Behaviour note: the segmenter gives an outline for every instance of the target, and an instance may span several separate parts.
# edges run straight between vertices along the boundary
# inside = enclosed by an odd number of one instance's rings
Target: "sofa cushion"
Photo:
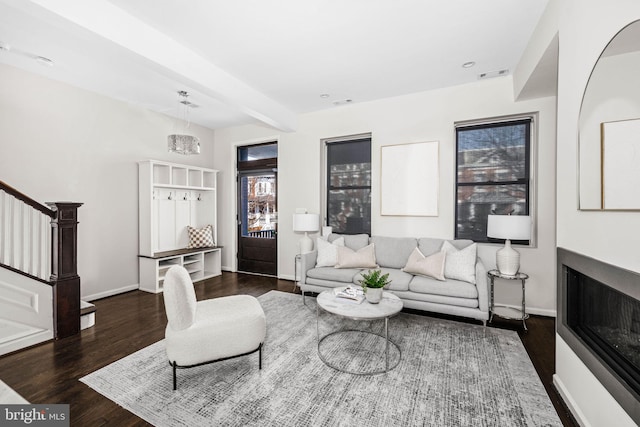
[[[382,274],[389,274],[390,283],[384,287],[385,290],[389,290],[406,291],[409,289],[409,284],[414,276],[397,269],[384,268],[380,268]],[[360,280],[362,280],[362,272],[368,270],[364,270],[356,274],[353,279],[353,284],[360,285]]]
[[[307,273],[307,277],[316,279],[339,282],[346,284],[351,284],[353,281],[353,277],[361,270],[357,269],[338,269],[331,267],[320,267],[310,269]]]
[[[340,237],[331,243],[320,238],[318,238],[316,243],[317,253],[316,267],[332,267],[336,265],[337,259],[337,248],[340,246],[344,246],[344,238]]]
[[[355,251],[347,247],[338,247],[338,252],[337,261],[335,267],[336,269],[353,268],[377,268],[378,266],[376,262],[375,251],[375,246],[373,243]]]
[[[304,286],[308,288],[306,285],[311,285],[325,288],[327,289],[309,289],[309,291],[314,292],[322,292],[323,290],[340,287],[344,287],[349,285],[352,283],[345,283],[332,281],[328,280],[316,279],[307,277],[307,279]]]
[[[471,308],[479,308],[478,299],[472,298],[462,298],[449,296],[424,293],[420,293],[409,291],[393,291],[394,294],[406,301],[410,300],[458,307]],[[445,310],[436,310],[439,312],[456,315],[456,310],[452,307],[450,307]],[[404,305],[409,307],[409,304]],[[461,313],[460,315],[465,315]]]
[[[430,238],[419,238],[418,241],[418,247],[422,254],[428,256],[435,253],[440,251],[442,249],[442,245],[445,240],[444,239]]]
[[[345,246],[356,251],[368,245],[369,243],[369,236],[366,234],[346,235],[337,234],[333,233],[328,236],[328,241],[331,242],[341,237],[344,237]]]
[[[383,237],[385,236],[372,236],[370,240],[375,244],[375,250],[376,262],[382,267],[396,268],[399,269],[405,266],[406,263],[413,250],[417,247],[417,239],[413,238]]]
[[[442,248],[446,253],[445,268],[444,273],[446,278],[461,280],[475,284],[476,280],[475,275],[475,266],[477,254],[477,244],[474,243],[461,249],[456,248],[451,242],[445,241]]]
[[[467,282],[451,279],[443,282],[432,278],[420,276],[414,276],[409,285],[409,290],[416,293],[440,295],[453,297],[474,299],[478,299],[478,292],[475,285]]]
[[[411,274],[431,277],[441,281],[445,280],[444,272],[446,252],[440,251],[425,257],[420,250],[416,247],[413,251],[402,271]]]

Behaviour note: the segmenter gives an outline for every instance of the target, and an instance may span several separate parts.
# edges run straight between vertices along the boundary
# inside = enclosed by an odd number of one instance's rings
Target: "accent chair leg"
[[[173,373],[173,389],[174,391],[177,390],[177,365],[175,361],[172,363]]]
[[[259,368],[261,371],[262,367],[262,342],[259,346]]]

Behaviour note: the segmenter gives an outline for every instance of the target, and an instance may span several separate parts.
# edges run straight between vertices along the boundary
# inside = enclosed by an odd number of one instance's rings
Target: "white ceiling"
[[[198,0],[0,0],[0,42],[10,46],[11,50],[0,51],[1,62],[170,115],[179,115],[176,90],[188,90],[191,101],[200,107],[189,113],[192,121],[211,128],[218,128],[259,121],[283,130],[295,130],[297,114],[337,107],[333,103],[350,99],[356,103],[476,81],[479,74],[505,69],[512,72],[519,60],[548,0]],[[50,58],[56,64],[52,67],[44,66],[18,51]],[[461,68],[468,60],[477,63],[473,68]]]

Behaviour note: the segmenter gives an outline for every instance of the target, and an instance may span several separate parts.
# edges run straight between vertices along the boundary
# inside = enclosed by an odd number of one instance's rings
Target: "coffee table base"
[[[324,291],[317,296],[316,313],[317,350],[320,359],[326,365],[338,371],[358,375],[372,375],[385,373],[394,368],[399,364],[402,354],[399,346],[389,338],[389,319],[401,311],[403,305],[401,300],[391,293],[383,292],[383,297],[379,304],[372,304],[366,301],[356,304],[338,300],[334,295],[334,291]],[[323,354],[322,345],[329,338],[341,334],[354,333],[366,334],[385,340],[377,345],[365,337],[364,346],[356,349],[357,351],[364,350],[363,362],[356,367],[363,369],[352,369],[354,360],[358,362],[358,358],[353,357],[344,364],[336,364],[327,359],[327,353]],[[331,315],[358,322],[364,321],[369,322],[380,320],[384,320],[384,335],[360,328],[354,329],[342,329],[325,335],[321,337],[320,332],[320,308]],[[349,344],[340,343],[337,353],[344,352],[349,349]],[[390,364],[390,349],[395,353],[394,347],[399,357]],[[385,346],[383,351],[379,344]],[[384,367],[379,367],[381,362]],[[368,367],[372,369],[363,370]],[[380,357],[385,357],[381,361]]]
[[[329,333],[318,340],[317,348],[318,356],[324,364],[340,372],[356,375],[375,375],[385,373],[397,367],[401,360],[402,357],[401,348],[388,337],[388,319],[385,319],[385,332],[387,336],[373,332],[356,329],[345,329]],[[385,340],[384,361],[384,368],[368,371],[360,371],[348,369],[331,362],[323,353],[321,347],[322,343],[330,337],[348,333],[355,333],[374,335]],[[397,350],[397,358],[394,363],[390,366],[389,361],[391,346]]]

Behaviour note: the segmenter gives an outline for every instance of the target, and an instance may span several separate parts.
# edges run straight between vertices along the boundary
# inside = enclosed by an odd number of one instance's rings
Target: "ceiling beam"
[[[212,63],[187,47],[105,0],[31,0],[31,3],[80,27],[104,38],[132,52],[150,62],[156,70],[184,83],[270,126],[286,132],[295,131],[297,127],[297,115],[285,107]],[[40,18],[46,19],[48,12],[40,13]],[[11,3],[17,6],[24,1],[18,0]],[[29,11],[33,13],[35,8],[30,7]],[[177,88],[167,88],[172,91]]]

